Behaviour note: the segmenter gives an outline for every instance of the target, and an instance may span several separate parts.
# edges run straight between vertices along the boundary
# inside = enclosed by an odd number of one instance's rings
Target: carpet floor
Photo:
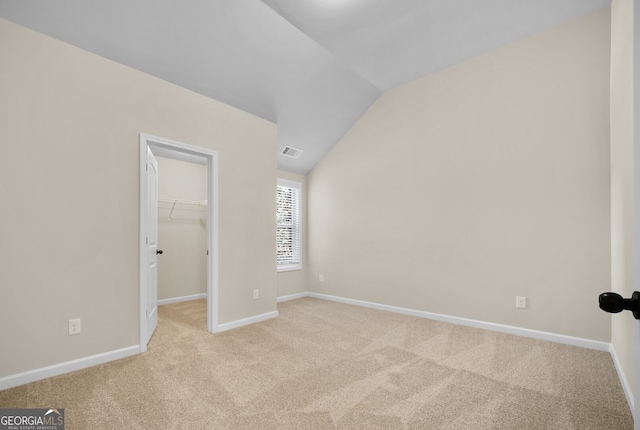
[[[330,429],[633,429],[633,420],[609,353],[542,341],[316,299],[306,298],[278,304],[279,318],[214,335],[206,331],[206,300],[198,300],[159,307],[159,326],[144,354],[5,390],[0,392],[0,408],[65,408],[66,429]]]

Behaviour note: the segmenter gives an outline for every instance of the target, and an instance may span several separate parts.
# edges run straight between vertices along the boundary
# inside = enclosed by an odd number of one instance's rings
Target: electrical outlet
[[[319,274],[319,282],[324,282],[324,278],[323,274]]]
[[[258,289],[254,289],[253,292],[253,299],[258,299],[259,297],[259,291]]]
[[[78,319],[70,319],[68,323],[68,333],[69,335],[73,335],[80,334],[81,332],[81,321],[78,317]]]
[[[522,296],[517,296],[516,299],[516,308],[522,309],[526,309],[527,307],[527,298]]]

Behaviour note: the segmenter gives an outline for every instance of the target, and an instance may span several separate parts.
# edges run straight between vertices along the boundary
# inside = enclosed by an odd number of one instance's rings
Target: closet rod
[[[158,200],[159,202],[175,204],[186,204],[202,206],[206,206],[207,204],[207,200],[201,200],[197,201],[191,200],[177,199],[173,199],[159,198]]]
[[[185,204],[201,206],[206,206],[207,204],[207,200],[195,201],[191,200],[175,199],[170,199],[160,198],[159,197],[158,202],[168,203],[172,203],[172,207],[170,213],[168,217],[168,221],[171,221],[171,217],[174,211],[176,204],[180,203],[181,204]]]

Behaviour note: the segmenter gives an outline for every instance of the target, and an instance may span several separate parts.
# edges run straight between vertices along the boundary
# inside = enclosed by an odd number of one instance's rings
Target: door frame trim
[[[218,152],[211,150],[143,133],[139,133],[139,140],[139,305],[139,345],[141,353],[146,351],[147,347],[145,340],[146,327],[145,308],[147,297],[147,288],[148,280],[145,268],[147,263],[146,242],[147,220],[147,202],[148,194],[146,169],[147,157],[147,147],[156,155],[207,165],[207,240],[209,252],[207,258],[207,328],[209,332],[217,332],[219,308],[218,303],[218,263],[219,259],[218,228]]]

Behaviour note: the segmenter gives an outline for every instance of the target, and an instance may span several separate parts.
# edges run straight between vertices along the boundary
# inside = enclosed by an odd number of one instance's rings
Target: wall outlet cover
[[[73,335],[80,334],[81,330],[81,321],[78,317],[78,319],[70,319],[68,323],[69,323],[68,328],[68,333],[69,335]]]

